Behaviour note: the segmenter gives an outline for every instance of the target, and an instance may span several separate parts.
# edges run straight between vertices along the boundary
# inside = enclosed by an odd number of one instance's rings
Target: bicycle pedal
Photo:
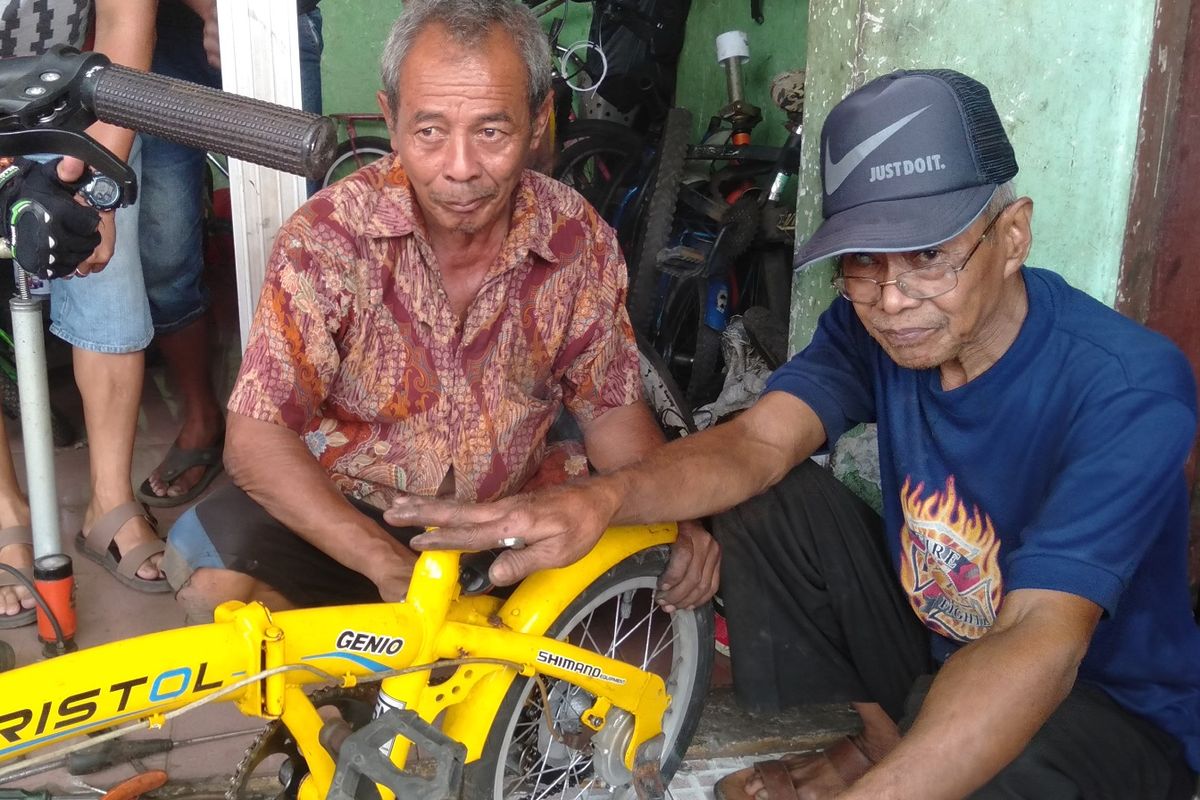
[[[671,276],[684,278],[694,276],[703,273],[707,257],[706,254],[695,248],[684,246],[676,246],[662,249],[659,254],[657,260],[657,266],[660,271]]]
[[[706,258],[706,254],[698,249],[693,247],[682,245],[677,246],[667,247],[660,251],[657,257],[657,261],[660,265],[670,261],[678,261],[697,264],[702,264]]]
[[[461,796],[466,747],[422,720],[414,711],[407,709],[392,709],[342,741],[327,800],[356,800],[365,781],[386,787],[398,797],[408,800],[446,800]],[[431,776],[397,768],[381,748],[390,751],[390,745],[397,736],[402,736],[419,748],[425,760],[436,765]]]

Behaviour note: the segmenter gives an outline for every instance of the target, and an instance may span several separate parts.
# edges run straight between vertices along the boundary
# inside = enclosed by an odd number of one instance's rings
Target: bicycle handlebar
[[[99,120],[130,128],[203,150],[213,151],[250,162],[315,179],[324,175],[337,144],[335,124],[330,119],[299,110],[212,89],[200,85],[111,64],[90,77],[83,85],[83,100]]]
[[[323,176],[337,146],[335,123],[330,118],[114,64],[99,53],[83,53],[58,45],[41,56],[0,60],[0,131],[36,133],[57,130],[81,130],[96,119],[157,136],[161,138],[311,178]]]

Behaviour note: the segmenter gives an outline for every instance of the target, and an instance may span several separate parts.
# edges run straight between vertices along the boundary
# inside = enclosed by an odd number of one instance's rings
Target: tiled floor
[[[184,617],[169,594],[146,595],[120,585],[90,560],[77,556],[74,561],[77,584],[78,645],[86,647],[181,625]],[[81,779],[91,786],[109,787],[141,769],[166,769],[174,783],[181,782],[192,797],[222,792],[225,780],[250,740],[250,734],[236,738],[178,749]],[[680,800],[700,800],[711,796],[711,785],[721,775],[746,764],[763,750],[744,740],[731,749],[721,749],[726,720],[712,717],[737,713],[719,703],[709,707],[705,724],[708,734],[697,756],[685,762],[672,784],[673,795]],[[160,366],[148,369],[133,466],[133,480],[139,482],[164,454],[176,432],[172,401]],[[61,500],[63,537],[68,541],[78,529],[88,494],[88,450],[82,444],[56,451],[57,492]],[[226,705],[210,705],[168,724],[166,731],[147,732],[147,736],[170,736],[177,740],[225,731],[243,731],[257,727]],[[81,418],[69,371],[51,341],[51,380],[56,403],[70,415]],[[30,663],[41,656],[33,627],[0,632],[0,638],[15,647],[19,665]],[[59,770],[9,784],[27,787],[50,787],[65,793],[83,792],[79,780]],[[180,513],[179,508],[155,511],[164,532]],[[23,458],[18,426],[9,422],[19,469]],[[763,738],[762,746],[780,745],[778,739]],[[727,682],[727,665],[721,679]]]

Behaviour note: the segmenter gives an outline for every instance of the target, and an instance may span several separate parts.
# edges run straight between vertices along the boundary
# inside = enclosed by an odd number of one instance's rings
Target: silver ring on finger
[[[527,546],[525,540],[521,537],[506,537],[498,540],[498,544],[502,548],[517,550],[523,549]]]

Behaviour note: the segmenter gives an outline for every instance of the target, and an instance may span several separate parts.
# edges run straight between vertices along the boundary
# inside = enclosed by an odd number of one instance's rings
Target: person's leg
[[[203,284],[204,211],[203,196],[206,165],[203,151],[144,135],[141,194],[140,251],[156,340],[180,401],[181,429],[173,445],[182,451],[220,447],[223,434],[223,416],[213,388],[209,345],[208,294]],[[153,72],[212,86],[219,85],[219,75],[208,66],[198,30],[162,30],[154,55]],[[141,496],[178,497],[187,494],[214,466],[195,465],[167,482],[161,465],[149,474]]]
[[[228,600],[260,601],[273,610],[334,604],[381,602],[376,586],[364,576],[340,564],[284,527],[242,490],[231,484],[217,489],[180,517],[171,529],[163,565],[169,581],[191,622],[210,621],[215,607]],[[395,536],[406,541],[420,529],[395,528],[383,522],[381,511],[357,506]]]
[[[1104,692],[1088,684],[1077,684],[1030,742],[1022,754],[981,789],[971,795],[971,800],[1122,800],[1135,797],[1141,800],[1190,800],[1196,787],[1195,777],[1184,760],[1180,744],[1153,724],[1124,710]],[[927,676],[915,684],[901,728],[907,729],[918,712],[933,678]]]
[[[28,526],[30,522],[30,512],[27,501],[18,483],[3,417],[0,414],[0,530]],[[28,590],[19,585],[0,586],[0,617],[13,616],[34,607],[34,600]],[[23,543],[14,543],[0,548],[0,563],[21,569],[30,569],[33,562],[32,545]]]
[[[299,64],[301,81],[302,109],[312,113],[321,114],[323,108],[321,64],[324,43],[323,36],[323,18],[319,8],[310,12],[298,15]],[[320,181],[308,180],[306,193],[310,196],[321,188]]]
[[[106,513],[133,499],[130,474],[143,377],[144,349],[150,342],[152,331],[138,251],[138,204],[116,211],[117,238],[113,258],[102,272],[83,278],[52,281],[51,332],[73,346],[75,376],[83,402],[89,449],[92,496],[85,514],[83,528],[85,532]],[[129,552],[133,547],[158,540],[157,534],[144,516],[136,515],[123,524],[113,540],[120,554]],[[138,577],[153,580],[160,576],[155,555],[137,568]],[[140,172],[140,145],[136,139],[129,163]]]
[[[869,701],[880,704],[894,720],[902,716],[905,699],[914,680],[929,669],[928,636],[904,598],[888,556],[879,517],[826,470],[808,460],[766,492],[714,518],[713,529],[722,547],[721,593],[726,605],[735,691],[742,704],[759,711],[771,711],[808,703]]]
[[[713,528],[722,548],[722,591],[729,628],[734,685],[740,703],[755,710],[770,711],[808,703],[849,702],[863,720],[863,732],[831,748],[825,756],[788,759],[785,764],[792,782],[809,790],[842,788],[890,750],[900,738],[896,724],[913,681],[929,669],[928,636],[905,601],[888,558],[879,517],[825,470],[810,461],[801,465],[770,490],[715,518]],[[734,774],[722,788],[722,796],[755,795],[765,787],[757,772],[749,770]]]

